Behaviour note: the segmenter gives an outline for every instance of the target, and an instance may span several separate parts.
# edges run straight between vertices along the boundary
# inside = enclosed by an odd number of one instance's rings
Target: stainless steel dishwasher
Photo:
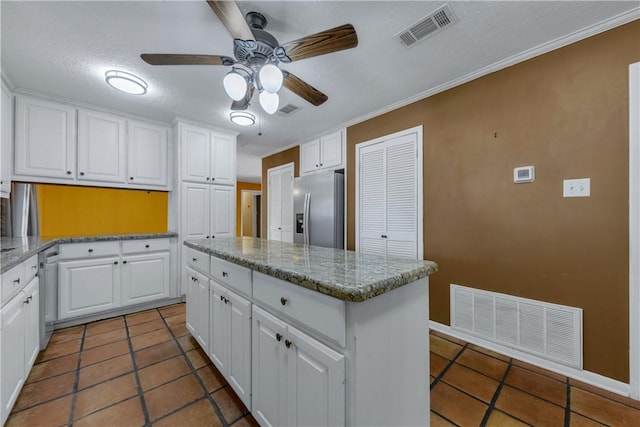
[[[47,346],[54,328],[54,324],[57,319],[58,293],[58,259],[59,257],[58,244],[39,253],[39,260],[40,300],[40,350],[44,349]]]

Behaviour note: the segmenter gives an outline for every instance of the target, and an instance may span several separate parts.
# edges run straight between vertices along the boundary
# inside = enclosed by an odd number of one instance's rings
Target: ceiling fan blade
[[[209,55],[172,54],[140,54],[141,58],[150,65],[225,65],[229,66],[234,64],[235,60],[227,56]]]
[[[350,24],[346,24],[341,26],[304,37],[290,42],[277,47],[274,51],[275,56],[282,62],[290,62],[330,53],[358,46],[358,39],[354,27]]]
[[[226,1],[222,0],[218,1],[212,0],[206,0],[210,7],[214,12],[233,38],[237,40],[244,40],[242,41],[254,40],[254,37],[242,13],[237,5],[234,1]]]
[[[238,101],[233,101],[230,109],[235,111],[240,110],[246,110],[248,107],[255,90],[255,87],[253,83],[249,83],[246,94],[244,98]]]
[[[284,77],[283,84],[286,88],[304,99],[313,105],[318,106],[324,103],[328,98],[326,95],[291,73],[283,71]]]

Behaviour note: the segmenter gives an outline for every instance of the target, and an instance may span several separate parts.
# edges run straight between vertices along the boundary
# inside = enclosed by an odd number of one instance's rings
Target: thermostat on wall
[[[533,182],[535,178],[535,170],[534,166],[526,166],[514,168],[514,183],[520,183]]]

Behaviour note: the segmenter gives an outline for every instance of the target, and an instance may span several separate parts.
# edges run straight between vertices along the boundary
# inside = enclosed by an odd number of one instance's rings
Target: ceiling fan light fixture
[[[223,80],[223,84],[225,91],[230,98],[235,101],[238,101],[244,98],[247,90],[247,82],[246,78],[241,75],[233,68],[229,73],[227,73]]]
[[[130,73],[116,70],[110,70],[105,73],[105,79],[107,84],[116,89],[127,94],[140,95],[146,94],[148,88],[148,84],[140,78]]]
[[[255,116],[251,113],[244,111],[235,111],[230,113],[230,120],[235,124],[242,126],[250,126],[255,124]]]
[[[279,97],[277,93],[270,93],[264,90],[260,93],[259,100],[260,104],[264,111],[269,114],[274,114],[278,110],[279,102]]]
[[[265,91],[273,94],[277,93],[282,86],[283,82],[283,73],[276,65],[272,64],[265,64],[260,70],[259,74],[260,82]]]

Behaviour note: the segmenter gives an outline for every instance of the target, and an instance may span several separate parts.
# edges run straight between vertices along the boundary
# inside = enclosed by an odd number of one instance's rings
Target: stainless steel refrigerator
[[[299,243],[334,248],[344,248],[344,174],[330,171],[316,173],[299,177],[294,179],[294,242]]]

